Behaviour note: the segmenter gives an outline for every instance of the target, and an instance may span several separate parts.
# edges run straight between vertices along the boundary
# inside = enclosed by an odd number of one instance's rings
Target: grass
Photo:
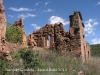
[[[92,58],[88,61],[84,63],[82,63],[80,59],[75,57],[72,56],[74,55],[62,53],[53,52],[49,50],[44,49],[40,50],[31,50],[23,48],[24,49],[21,49],[16,52],[11,54],[14,60],[11,62],[4,61],[0,60],[1,63],[2,61],[2,70],[0,70],[0,75],[78,75],[78,72],[82,71],[84,74],[85,75],[100,75],[100,58],[98,57],[90,57]],[[11,71],[7,71],[7,69],[10,70],[8,69],[13,70]],[[17,71],[13,71],[14,70],[18,70]],[[28,71],[25,71],[26,70]]]

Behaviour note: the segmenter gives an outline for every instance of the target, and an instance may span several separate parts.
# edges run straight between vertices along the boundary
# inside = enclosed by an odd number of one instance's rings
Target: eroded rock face
[[[73,53],[78,57],[82,57],[80,58],[84,61],[83,62],[88,59],[89,59],[90,55],[90,47],[88,43],[86,42],[84,32],[84,24],[82,22],[82,17],[80,12],[79,11],[75,11],[74,14],[69,16],[70,20],[69,32],[65,32],[64,29],[64,27],[62,23],[56,24],[47,24],[43,27],[29,35],[28,38],[29,39],[30,39],[30,43],[32,43],[32,44],[28,46],[30,47],[34,47],[34,45],[38,47],[48,47],[48,41],[49,39],[50,48],[58,51],[65,52],[69,52]],[[34,43],[31,42],[34,38]],[[31,38],[30,37],[30,36],[35,36]]]
[[[4,11],[5,8],[4,7],[2,4],[2,0],[0,0],[0,59],[12,60],[11,55],[10,57],[9,51],[6,50],[6,43],[5,39],[6,27],[6,17]]]

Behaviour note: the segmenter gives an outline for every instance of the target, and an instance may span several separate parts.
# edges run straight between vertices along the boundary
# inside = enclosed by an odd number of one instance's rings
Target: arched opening
[[[47,46],[48,48],[50,45],[50,36],[48,34]]]

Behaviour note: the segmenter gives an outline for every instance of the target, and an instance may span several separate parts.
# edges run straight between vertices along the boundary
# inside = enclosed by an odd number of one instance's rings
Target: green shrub
[[[11,63],[9,61],[3,60],[0,59],[0,75],[9,75],[8,71],[6,70],[9,69]]]
[[[21,48],[23,49],[19,49],[17,52],[13,53],[12,52],[13,61],[10,62],[10,63],[7,61],[1,61],[0,59],[0,75],[78,75],[78,72],[82,71],[84,75],[100,75],[100,67],[99,62],[100,64],[100,58],[98,57],[90,57],[92,58],[88,61],[84,63],[81,62],[80,59],[77,58],[70,54],[60,53],[60,54],[56,52],[52,52],[49,50],[32,50],[25,48]],[[12,71],[8,73],[9,72],[5,71],[4,72],[5,68],[12,69],[20,69],[20,71],[14,72]],[[49,69],[53,70],[54,69],[58,69],[55,71],[37,71],[39,69],[41,70],[45,69],[43,70]],[[25,69],[30,69],[37,70],[35,71],[22,71]]]
[[[11,27],[9,28],[7,28],[6,31],[6,40],[7,42],[16,43],[22,44],[22,34],[23,34],[22,30],[18,29],[20,28]]]
[[[36,57],[36,56],[33,51],[33,50],[22,49],[18,52],[20,53],[20,57],[22,58],[24,62],[25,68],[33,68],[40,67],[40,62]]]

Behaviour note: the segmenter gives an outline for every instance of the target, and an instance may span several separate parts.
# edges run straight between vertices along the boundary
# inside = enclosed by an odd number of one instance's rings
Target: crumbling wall
[[[6,17],[4,11],[5,9],[3,5],[2,4],[2,0],[0,0],[0,59],[12,60],[11,56],[9,55],[9,51],[7,51],[6,46],[5,36],[6,32]]]
[[[72,39],[71,40],[73,42],[71,43],[71,47],[74,46],[74,49],[71,50],[74,50],[74,53],[77,54],[78,56],[81,57],[82,61],[85,62],[85,60],[87,60],[90,57],[90,54],[87,54],[89,50],[89,53],[90,53],[90,49],[89,48],[90,47],[89,44],[87,44],[86,40],[85,40],[84,27],[85,27],[84,24],[82,23],[82,16],[81,16],[81,13],[79,11],[75,11],[73,15],[70,15],[70,29],[69,29],[69,34],[71,36]],[[72,43],[74,43],[72,44]]]
[[[36,31],[31,34],[33,37],[34,35],[34,39],[38,47],[48,47],[48,40],[50,36],[50,47],[53,47],[54,45],[54,25],[52,24],[46,24],[45,26]]]
[[[74,14],[69,16],[70,20],[69,32],[64,31],[64,27],[62,23],[56,24],[46,24],[45,26],[34,32],[28,36],[26,38],[26,34],[23,27],[24,27],[23,20],[24,19],[21,19],[15,22],[14,25],[16,27],[22,30],[23,34],[23,43],[24,47],[32,48],[41,47],[48,47],[49,45],[48,45],[48,40],[50,43],[50,48],[54,50],[56,50],[62,52],[67,52],[74,53],[76,56],[81,58],[83,62],[89,59],[90,57],[90,47],[88,43],[86,42],[84,32],[84,27],[85,27],[83,23],[82,22],[82,17],[80,12],[79,11],[75,11]],[[7,51],[7,47],[8,48],[6,44],[5,38],[6,28],[6,19],[4,11],[5,8],[4,7],[2,4],[2,0],[0,0],[0,58],[3,59],[12,60],[11,56],[9,55],[9,51]]]
[[[91,55],[90,50],[90,46],[88,42],[86,42],[86,51],[85,52],[86,58],[84,59],[88,60],[89,59]]]
[[[85,39],[84,30],[85,25],[84,27],[84,24],[82,22],[82,17],[80,12],[79,11],[75,11],[74,14],[69,16],[70,20],[69,32],[64,31],[64,27],[62,23],[56,24],[47,24],[43,27],[36,31],[31,34],[31,35],[35,37],[31,38],[30,37],[30,41],[31,39],[35,39],[34,40],[37,45],[37,47],[47,47],[48,36],[50,36],[50,48],[55,50],[63,52],[68,52],[73,53],[76,55],[74,56],[80,57],[81,57],[81,58],[83,62],[89,58],[90,56],[90,48],[89,43],[88,45]]]
[[[23,42],[23,44],[26,48],[27,46],[27,40],[26,33],[24,29],[24,26],[23,19],[21,19],[19,20],[14,23],[14,27],[21,29],[23,33],[23,40],[22,38]]]
[[[43,27],[29,35],[30,37],[30,35],[35,37],[33,38],[32,39],[34,39],[35,43],[36,41],[37,47],[48,47],[48,41],[50,42],[49,45],[50,43],[50,48],[53,49],[57,49],[58,51],[59,47],[58,49],[59,44],[60,46],[65,44],[64,43],[63,37],[67,36],[66,35],[66,31],[65,33],[63,25],[62,23],[58,24],[47,24]],[[61,38],[62,36],[62,40],[59,40],[59,38]],[[31,39],[29,36],[28,39],[30,39],[31,42]],[[58,41],[62,41],[62,43],[60,42]],[[49,39],[49,37],[50,37],[50,38]],[[33,43],[33,45],[34,45],[34,44]]]
[[[34,35],[30,34],[31,35],[27,36],[27,44],[28,48],[33,48],[31,49],[37,48],[37,44],[34,39]]]

